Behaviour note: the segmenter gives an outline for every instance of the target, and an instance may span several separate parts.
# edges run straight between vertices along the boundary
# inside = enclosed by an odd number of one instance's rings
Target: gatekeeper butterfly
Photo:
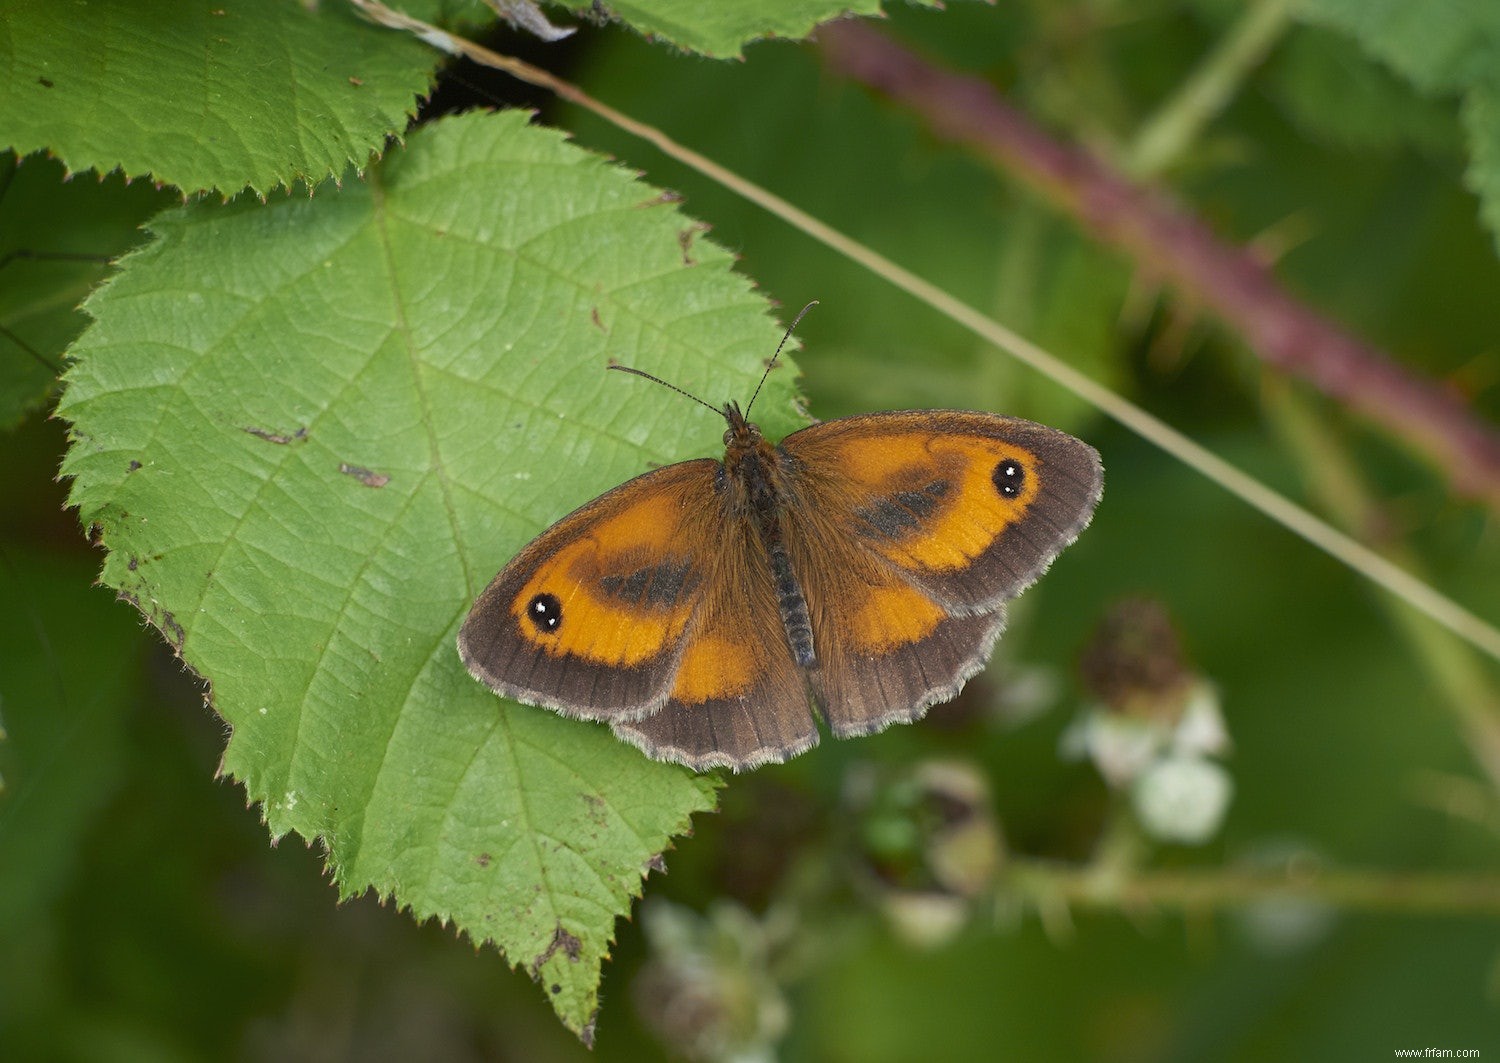
[[[772,445],[746,417],[759,389],[743,412],[734,401],[714,410],[726,419],[724,460],[696,459],[648,471],[561,518],[516,555],[479,596],[458,634],[459,653],[472,674],[497,693],[574,717],[602,722],[653,758],[704,768],[746,769],[795,756],[818,742],[817,712],[836,737],[864,735],[920,718],[930,706],[951,699],[985,663],[1005,624],[1005,603],[1027,588],[1088,524],[1102,491],[1102,465],[1094,448],[1061,431],[1016,418],[952,410],[873,413],[813,424]]]

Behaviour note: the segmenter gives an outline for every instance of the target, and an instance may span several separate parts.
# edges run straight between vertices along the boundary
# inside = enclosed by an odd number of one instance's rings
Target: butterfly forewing
[[[952,611],[988,611],[1025,590],[1087,525],[1102,491],[1102,467],[1095,449],[1065,433],[1021,419],[961,411],[910,411],[864,415],[823,423],[795,433],[782,442],[806,505],[792,508],[813,510],[854,544],[890,563]]]
[[[459,652],[470,671],[498,693],[586,719],[611,720],[638,717],[656,710],[669,695],[687,634],[706,593],[712,543],[718,542],[718,499],[714,486],[718,462],[702,460],[672,465],[635,478],[558,521],[518,554],[480,595],[459,633]]]

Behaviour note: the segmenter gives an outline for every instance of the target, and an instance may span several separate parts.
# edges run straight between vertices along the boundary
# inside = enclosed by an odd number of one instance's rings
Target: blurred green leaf
[[[1482,215],[1500,247],[1500,48],[1496,48],[1495,63],[1488,80],[1476,82],[1465,95],[1463,111],[1464,126],[1469,136],[1472,163],[1466,175],[1467,182],[1480,198]]]
[[[79,335],[88,319],[77,308],[93,285],[104,276],[106,263],[144,238],[138,226],[151,214],[176,198],[171,192],[155,189],[145,182],[128,183],[117,174],[98,180],[83,178],[67,181],[61,163],[34,155],[23,160],[0,156],[0,429],[14,428],[24,415],[42,404],[51,391],[68,345]]]
[[[323,839],[344,894],[370,889],[500,947],[540,979],[565,1022],[583,1032],[593,1019],[600,962],[648,864],[713,796],[712,779],[649,761],[599,727],[497,700],[464,672],[452,639],[468,605],[504,560],[549,522],[654,461],[717,451],[721,426],[670,395],[604,371],[612,356],[710,397],[748,395],[779,330],[721,252],[655,191],[512,112],[451,120],[424,131],[362,182],[300,200],[176,210],[152,223],[158,241],[123,261],[121,273],[87,304],[96,321],[78,345],[59,412],[73,423],[71,501],[109,549],[102,580],[133,600],[212,687],[215,707],[234,728],[224,765],[262,803],[271,831]],[[797,424],[784,375],[761,398],[769,432]]]
[[[1318,26],[1305,26],[1289,36],[1270,65],[1275,93],[1304,132],[1334,147],[1358,150],[1390,150],[1406,142],[1430,153],[1458,156],[1462,149],[1462,132],[1450,108],[1419,93],[1414,86],[1368,55],[1351,37]]]
[[[1076,229],[1033,204],[1022,203],[1011,214],[1012,223],[1001,235],[1001,254],[995,276],[994,313],[1002,321],[1098,381],[1117,385],[1116,363],[1120,342],[1121,308],[1130,279],[1126,266],[1105,250],[1086,240]],[[1088,423],[1092,407],[1010,358],[981,358],[981,364],[994,380],[993,393],[1003,395],[1008,408],[1023,409],[1029,417],[1065,428]]]
[[[1394,0],[1300,0],[1299,11],[1305,19],[1340,29],[1354,37],[1369,52],[1429,94],[1459,94],[1464,100],[1463,115],[1470,159],[1467,182],[1481,199],[1483,216],[1500,248],[1500,5],[1488,0],[1434,0],[1417,4]]]
[[[0,99],[0,143],[23,155],[47,149],[72,170],[121,171],[192,192],[211,189],[231,196],[247,186],[260,193],[298,181],[315,183],[362,165],[392,137],[402,133],[420,95],[427,91],[437,55],[413,37],[384,30],[356,17],[345,3],[302,4],[292,0],[149,0],[127,4],[76,5],[44,0],[17,0],[0,9]]]
[[[140,637],[137,623],[105,592],[86,584],[87,565],[53,558],[39,551],[0,551],[0,582],[6,607],[0,610],[0,639],[7,648],[5,669],[0,669],[0,705],[6,730],[0,744],[0,771],[6,783],[0,802],[0,852],[10,873],[0,874],[0,949],[8,952],[33,921],[39,919],[80,854],[80,840],[91,817],[119,784],[124,756],[123,707],[140,669]]]
[[[1369,51],[1427,92],[1460,91],[1494,74],[1496,53],[1500,48],[1500,7],[1487,0],[1428,0],[1416,4],[1400,0],[1298,0],[1298,10],[1303,18],[1338,28],[1355,37]]]

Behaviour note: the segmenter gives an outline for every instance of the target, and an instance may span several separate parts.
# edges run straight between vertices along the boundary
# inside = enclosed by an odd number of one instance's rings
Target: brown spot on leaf
[[[386,486],[390,481],[390,476],[363,467],[341,462],[339,466],[339,472],[357,479],[367,487],[378,488]]]
[[[644,874],[648,874],[652,872],[657,872],[665,874],[667,870],[663,853],[658,853],[651,856],[646,862],[644,866]]]
[[[132,459],[128,464],[127,469],[127,473],[136,471],[142,467],[142,463],[140,461]]]
[[[160,629],[171,645],[180,652],[185,641],[185,633],[182,627],[175,619],[171,611],[164,611],[160,621]]]
[[[133,556],[128,558],[127,566],[128,570],[132,571],[132,572],[137,570],[139,563],[137,558]]]
[[[280,445],[286,445],[306,438],[308,433],[306,427],[298,428],[293,434],[289,435],[254,426],[243,426],[243,431],[269,442]]]
[[[362,79],[356,76],[350,76],[348,80],[352,87],[362,87],[364,83]]]
[[[581,796],[588,807],[588,814],[591,821],[600,826],[607,826],[609,818],[608,813],[608,804],[601,796],[591,793],[585,793]]]
[[[37,80],[40,85],[49,89],[54,87],[54,82],[45,77],[38,77]]]
[[[691,253],[692,245],[700,234],[710,230],[711,226],[704,222],[699,221],[678,232],[678,240],[682,255],[683,264],[689,267],[697,264]]]
[[[608,332],[603,324],[597,306],[591,308],[590,314],[593,325],[602,332]]]
[[[559,923],[556,927],[552,938],[547,947],[529,966],[533,979],[539,979],[541,969],[558,951],[562,951],[571,962],[577,962],[581,955],[582,944],[579,938],[567,931]]]
[[[487,852],[481,852],[476,859],[476,864],[481,868],[487,868],[490,864],[492,860],[492,856]]]
[[[678,203],[682,201],[683,197],[680,193],[670,190],[664,190],[656,196],[637,204],[637,208],[647,208]]]

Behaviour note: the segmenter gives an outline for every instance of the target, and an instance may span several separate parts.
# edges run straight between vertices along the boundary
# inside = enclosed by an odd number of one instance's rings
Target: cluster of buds
[[[1199,844],[1215,836],[1229,807],[1233,786],[1231,778],[1217,758],[1229,752],[1230,743],[1215,688],[1188,666],[1178,637],[1163,606],[1150,600],[1128,600],[1114,607],[1100,625],[1082,659],[1080,671],[1092,702],[1063,736],[1063,755],[1092,761],[1111,788],[1128,794],[1145,833],[1163,842]]]
[[[790,1024],[790,1008],[769,963],[775,943],[765,921],[734,902],[718,901],[703,915],[664,900],[643,904],[642,922],[651,957],[632,984],[637,1011],[656,1036],[682,1057],[702,1062],[774,1060],[776,1046]]]
[[[979,899],[992,889],[1003,859],[1003,842],[984,775],[973,765],[954,760],[931,760],[893,772],[860,764],[845,777],[844,802],[856,831],[854,881],[901,937],[913,944],[933,947],[950,941],[962,931]]]

